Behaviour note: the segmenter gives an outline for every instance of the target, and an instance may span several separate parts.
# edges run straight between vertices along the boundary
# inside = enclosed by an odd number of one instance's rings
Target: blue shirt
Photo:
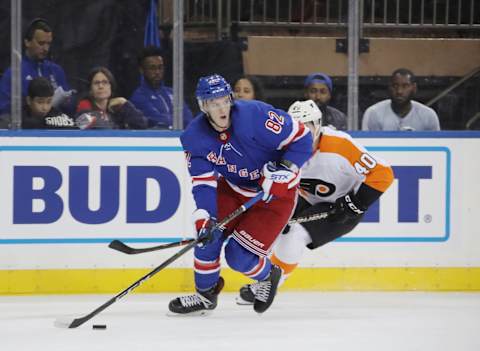
[[[149,122],[149,127],[156,127],[171,128],[173,125],[173,92],[171,88],[163,85],[156,89],[152,88],[142,76],[142,81],[140,85],[133,93],[130,100],[135,106],[135,107],[143,112],[144,116],[148,118]],[[193,118],[192,112],[184,102],[183,109],[183,117],[184,129],[190,123]]]
[[[300,168],[312,153],[312,136],[308,129],[302,124],[294,120],[284,111],[277,109],[270,105],[256,100],[237,100],[232,107],[230,115],[232,123],[229,129],[224,132],[218,132],[212,128],[205,114],[198,115],[181,135],[181,140],[187,159],[189,172],[192,178],[193,193],[197,208],[206,210],[211,216],[216,217],[217,208],[216,199],[217,174],[223,176],[234,190],[239,192],[244,191],[258,192],[260,188],[258,182],[261,177],[261,170],[267,162],[272,161],[289,160]]]
[[[66,91],[70,90],[64,71],[59,65],[49,60],[37,61],[32,60],[23,54],[21,64],[22,86],[22,97],[27,96],[28,86],[30,81],[37,77],[44,77],[50,80],[53,86],[54,90],[60,86]],[[8,68],[3,75],[0,81],[0,113],[10,113],[11,99],[11,68]]]

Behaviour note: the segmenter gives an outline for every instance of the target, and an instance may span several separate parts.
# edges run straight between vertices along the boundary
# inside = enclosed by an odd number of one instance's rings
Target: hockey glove
[[[363,205],[355,195],[353,191],[342,197],[338,198],[332,208],[327,219],[332,222],[346,222],[359,216],[363,215],[367,208],[367,207]]]
[[[222,230],[216,228],[216,219],[209,216],[208,212],[202,209],[199,209],[194,212],[194,222],[196,230],[197,239],[200,238],[199,247],[203,247],[208,244],[215,242],[221,238],[223,234]]]
[[[267,162],[262,169],[263,175],[260,181],[264,194],[263,201],[268,202],[274,197],[279,198],[286,196],[287,192],[298,184],[299,180],[298,173],[299,175],[298,168],[293,164],[289,167],[282,163],[278,166],[271,162]]]

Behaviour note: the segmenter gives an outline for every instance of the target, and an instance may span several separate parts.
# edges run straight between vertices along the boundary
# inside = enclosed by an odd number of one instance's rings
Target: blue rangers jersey
[[[289,160],[300,168],[312,153],[312,137],[308,129],[285,112],[263,102],[252,100],[236,100],[231,109],[231,125],[229,129],[223,132],[218,132],[211,127],[206,115],[202,113],[195,118],[181,136],[181,141],[185,152],[193,187],[192,191],[198,209],[205,209],[212,217],[216,217],[217,210],[216,197],[217,175],[223,176],[229,185],[236,191],[245,196],[254,197],[261,189],[258,182],[261,177],[261,170],[267,162],[272,161]]]

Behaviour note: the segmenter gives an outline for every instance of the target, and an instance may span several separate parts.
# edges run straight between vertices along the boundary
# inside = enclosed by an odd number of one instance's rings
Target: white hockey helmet
[[[322,131],[322,113],[321,111],[313,100],[307,100],[305,101],[296,101],[289,107],[288,112],[294,119],[301,122],[305,124],[309,122],[313,123],[314,129],[312,132],[314,139],[318,137]]]

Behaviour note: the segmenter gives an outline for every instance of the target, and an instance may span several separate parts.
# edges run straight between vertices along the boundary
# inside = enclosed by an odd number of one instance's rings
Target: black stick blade
[[[134,254],[135,252],[136,251],[119,240],[113,240],[109,245],[110,248],[124,253],[127,254]]]
[[[185,245],[189,244],[196,239],[186,239],[181,241],[158,245],[157,246],[141,248],[134,248],[127,245],[119,240],[113,240],[108,246],[113,249],[129,255],[138,254],[166,249]]]

